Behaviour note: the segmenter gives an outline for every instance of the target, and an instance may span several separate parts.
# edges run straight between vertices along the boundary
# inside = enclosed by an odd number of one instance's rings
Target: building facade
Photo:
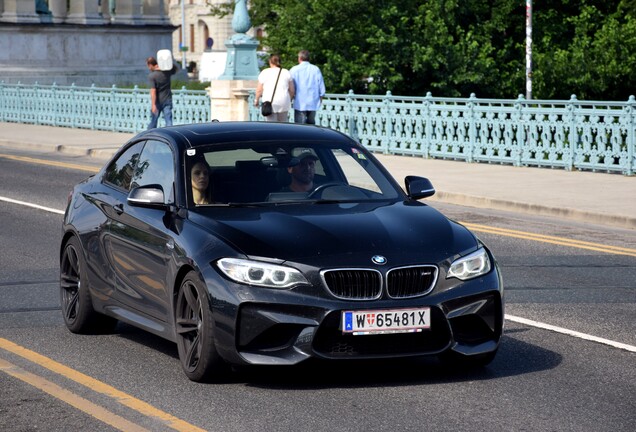
[[[100,86],[146,84],[148,72],[145,61],[148,56],[155,55],[158,50],[171,47],[175,29],[169,20],[167,0],[1,0],[0,5],[0,38],[3,42],[3,47],[0,51],[0,68],[3,72],[0,80],[8,83],[47,84],[69,85],[73,83],[81,86],[94,84]]]
[[[185,63],[192,79],[210,81],[223,74],[226,58],[225,42],[233,35],[232,14],[222,18],[210,15],[210,4],[223,4],[226,0],[0,0],[0,37],[4,45],[0,52],[0,67],[3,71],[0,81],[11,83],[69,85],[73,83],[81,86],[94,84],[100,86],[146,84],[147,74],[145,59],[161,49],[172,49],[174,60]],[[251,28],[248,35],[255,36],[260,30]]]

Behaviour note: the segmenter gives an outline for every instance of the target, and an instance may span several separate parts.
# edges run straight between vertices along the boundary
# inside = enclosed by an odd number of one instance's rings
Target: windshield
[[[186,173],[190,205],[274,205],[299,203],[358,202],[398,199],[401,194],[369,158],[368,153],[359,147],[350,143],[303,142],[301,146],[297,143],[270,142],[250,142],[227,145],[217,144],[188,150],[186,158]]]

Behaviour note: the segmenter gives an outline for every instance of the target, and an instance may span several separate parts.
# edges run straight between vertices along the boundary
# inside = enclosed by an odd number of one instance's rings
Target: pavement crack
[[[25,285],[29,285],[52,284],[56,284],[60,283],[58,279],[54,280],[32,281],[12,281],[4,282],[0,283],[0,288],[5,287],[21,286]]]
[[[58,311],[62,310],[60,306],[51,306],[49,307],[44,307],[22,308],[16,308],[4,309],[0,309],[0,314],[22,313],[33,312],[41,312]]]

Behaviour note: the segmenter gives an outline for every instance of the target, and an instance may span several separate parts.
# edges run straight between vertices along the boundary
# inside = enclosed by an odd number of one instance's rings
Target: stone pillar
[[[143,18],[145,23],[151,25],[165,25],[170,24],[169,18],[167,16],[165,12],[166,10],[165,4],[167,0],[143,0]]]
[[[41,22],[40,18],[36,12],[35,0],[4,0],[4,10],[0,19],[0,21],[19,23],[39,23]]]
[[[67,0],[49,0],[49,8],[52,14],[52,19],[53,23],[60,23],[64,22],[66,18],[68,13],[67,6]]]
[[[215,119],[221,121],[248,121],[248,107],[249,90],[255,90],[258,84],[258,80],[215,80],[207,90],[211,101],[211,119]]]
[[[104,20],[100,13],[97,0],[74,0],[70,2],[70,8],[68,16],[66,20],[67,23],[94,25],[104,25]]]
[[[118,24],[137,25],[143,24],[142,8],[143,0],[117,0],[116,5],[116,12],[111,22]]]
[[[227,49],[226,67],[223,75],[218,78],[220,80],[230,80],[234,79],[243,80],[250,80],[257,79],[260,72],[257,59],[256,52],[259,42],[256,40],[244,34],[235,34],[230,39],[226,40],[225,45]]]

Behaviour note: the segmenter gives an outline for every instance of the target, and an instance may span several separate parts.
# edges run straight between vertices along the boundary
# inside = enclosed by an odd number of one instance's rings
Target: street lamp
[[[532,0],[526,0],[526,99],[532,99]]]
[[[185,69],[187,67],[186,60],[186,26],[185,21],[186,23],[185,16],[185,0],[181,0],[181,17],[182,21],[181,26],[181,32],[182,38],[181,36],[182,43],[180,49],[182,52],[182,69]]]

